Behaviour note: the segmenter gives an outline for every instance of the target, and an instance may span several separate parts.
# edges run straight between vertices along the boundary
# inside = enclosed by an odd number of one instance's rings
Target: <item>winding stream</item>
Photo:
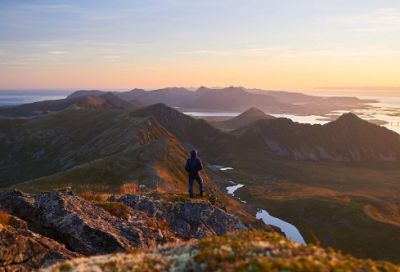
[[[294,226],[289,223],[282,220],[278,218],[272,216],[265,210],[259,210],[256,215],[257,220],[258,219],[262,219],[265,224],[268,224],[276,226],[280,228],[286,235],[286,237],[291,239],[291,240],[300,244],[305,244],[305,242],[298,229]],[[234,192],[238,189],[243,187],[245,185],[239,184],[235,185],[226,187],[227,190],[230,195],[234,196]],[[239,197],[239,199],[242,203],[246,203],[246,202],[242,200]]]

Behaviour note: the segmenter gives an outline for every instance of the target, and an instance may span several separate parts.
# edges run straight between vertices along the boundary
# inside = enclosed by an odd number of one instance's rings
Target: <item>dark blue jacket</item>
[[[196,150],[192,150],[191,154],[191,158],[188,159],[185,166],[185,170],[189,173],[189,177],[199,177],[199,170],[200,172],[203,168],[201,161],[198,157],[197,159],[197,154]]]

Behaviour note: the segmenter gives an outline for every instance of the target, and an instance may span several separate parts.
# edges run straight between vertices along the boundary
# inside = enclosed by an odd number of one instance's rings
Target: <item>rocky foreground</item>
[[[81,258],[54,265],[40,271],[47,272],[72,271],[78,272],[89,271],[220,271],[296,271],[300,272],[321,271],[333,272],[362,271],[400,271],[400,267],[387,262],[379,262],[368,260],[356,259],[348,255],[344,256],[331,249],[325,249],[311,245],[301,245],[292,242],[277,233],[270,233],[262,231],[251,231],[247,232],[236,232],[228,235],[202,239],[197,243],[163,247],[148,253],[130,252],[86,258]]]
[[[68,188],[34,195],[27,194],[17,190],[0,193],[0,271],[83,271],[400,271],[400,267],[387,262],[377,262],[369,260],[361,260],[312,245],[299,245],[290,241],[280,234],[278,229],[265,225],[256,230],[250,223],[243,224],[233,215],[226,212],[226,208],[215,197],[209,196],[189,199],[186,193],[150,192],[140,194],[110,195],[107,200],[94,195],[89,199],[77,196]]]
[[[27,194],[17,190],[0,193],[0,271],[30,271],[48,266],[54,263],[81,257],[99,255],[121,253],[128,251],[148,252],[155,249],[159,246],[168,244],[195,243],[198,239],[222,235],[235,231],[245,231],[249,229],[255,229],[250,225],[241,223],[235,216],[226,212],[226,208],[215,197],[210,196],[194,199],[189,199],[187,194],[150,192],[143,194],[128,194],[117,197],[113,195],[106,200],[95,199],[88,201],[78,196],[68,188],[34,195]],[[265,225],[264,230],[275,231]]]

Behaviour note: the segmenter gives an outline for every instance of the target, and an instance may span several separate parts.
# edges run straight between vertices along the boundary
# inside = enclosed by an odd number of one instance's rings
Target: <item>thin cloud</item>
[[[340,22],[349,25],[353,31],[362,32],[395,32],[400,31],[400,12],[398,9],[390,8],[380,9],[373,13],[361,15],[360,16],[341,18],[337,20]]]
[[[61,51],[51,51],[47,53],[55,55],[60,55],[69,54],[67,52]]]
[[[205,50],[195,50],[197,51],[186,52],[182,52],[179,54],[192,55],[200,54],[203,55],[225,55],[225,56],[229,55],[233,55],[235,53],[231,51],[223,51]]]
[[[49,5],[29,4],[22,4],[18,6],[24,10],[29,10],[37,12],[52,12],[56,11],[71,12],[79,12],[82,10],[74,6],[70,5],[60,4],[62,5]]]
[[[330,90],[354,90],[373,91],[398,91],[400,90],[400,86],[341,86],[337,87],[318,87],[313,89]]]

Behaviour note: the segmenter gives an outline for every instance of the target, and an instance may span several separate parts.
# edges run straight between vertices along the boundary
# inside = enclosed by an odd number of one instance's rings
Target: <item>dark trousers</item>
[[[193,196],[193,190],[194,180],[196,180],[198,182],[200,190],[200,194],[201,193],[205,192],[203,190],[203,185],[201,177],[200,176],[198,177],[189,177],[189,192],[190,196]]]

